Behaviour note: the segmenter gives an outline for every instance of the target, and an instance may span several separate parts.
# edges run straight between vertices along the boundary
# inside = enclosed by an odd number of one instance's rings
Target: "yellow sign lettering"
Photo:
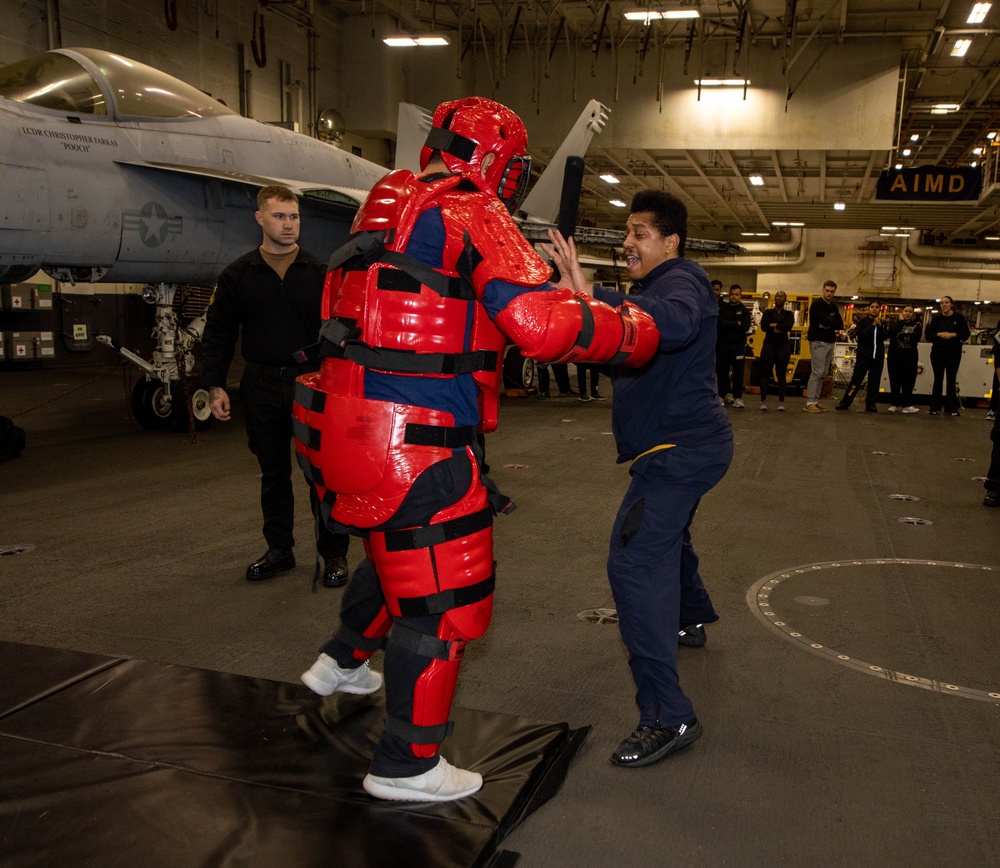
[[[952,175],[949,180],[949,193],[957,193],[964,189],[965,183],[965,179],[960,175]]]
[[[902,191],[906,194],[907,190],[905,177],[901,174],[898,174],[893,180],[890,188],[890,192]]]
[[[925,192],[942,193],[943,189],[944,176],[939,174],[940,175],[930,175],[925,178]]]

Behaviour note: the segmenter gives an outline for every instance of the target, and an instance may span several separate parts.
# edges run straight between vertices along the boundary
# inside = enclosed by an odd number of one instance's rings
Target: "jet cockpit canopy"
[[[217,99],[157,69],[110,52],[87,48],[51,50],[0,68],[0,96],[35,107],[66,113],[123,118],[169,119],[196,118],[236,114]]]

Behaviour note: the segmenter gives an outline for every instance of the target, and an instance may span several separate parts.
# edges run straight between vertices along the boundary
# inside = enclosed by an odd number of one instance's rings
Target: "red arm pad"
[[[627,303],[617,310],[585,294],[574,295],[568,288],[552,291],[534,291],[520,294],[496,318],[496,322],[525,355],[540,361],[562,363],[579,361],[621,364],[640,368],[654,355],[659,344],[659,333],[651,316],[637,307]]]

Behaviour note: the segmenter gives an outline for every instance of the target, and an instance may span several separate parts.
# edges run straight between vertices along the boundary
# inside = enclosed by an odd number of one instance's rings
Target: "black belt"
[[[299,376],[306,373],[317,371],[319,367],[319,361],[283,367],[265,365],[256,362],[246,361],[245,366],[246,371],[257,376],[285,380],[294,380]]]

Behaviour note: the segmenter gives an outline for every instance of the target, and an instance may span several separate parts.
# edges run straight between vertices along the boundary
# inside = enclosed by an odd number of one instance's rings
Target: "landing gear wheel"
[[[528,390],[534,385],[535,365],[534,360],[524,357],[516,347],[510,347],[505,355],[502,369],[504,389],[511,389]]]
[[[188,431],[188,418],[184,408],[184,393],[182,383],[172,380],[168,391],[167,385],[160,381],[143,378],[136,383],[131,396],[132,414],[142,427],[153,430],[165,430],[171,427]],[[210,426],[212,419],[209,392],[205,389],[193,384],[191,396],[191,411],[194,418],[194,431],[203,431]]]
[[[212,423],[211,401],[208,390],[197,385],[196,381],[189,384],[190,394],[190,411],[194,421],[194,430],[198,432],[206,430]],[[176,409],[174,423],[178,430],[188,431],[188,417],[184,409],[184,393],[182,384],[178,381],[171,381],[171,391],[174,398],[173,404]]]
[[[154,430],[163,430],[172,426],[172,394],[168,392],[166,384],[160,381],[144,378],[136,382],[131,398],[131,405],[133,416],[142,427]]]

